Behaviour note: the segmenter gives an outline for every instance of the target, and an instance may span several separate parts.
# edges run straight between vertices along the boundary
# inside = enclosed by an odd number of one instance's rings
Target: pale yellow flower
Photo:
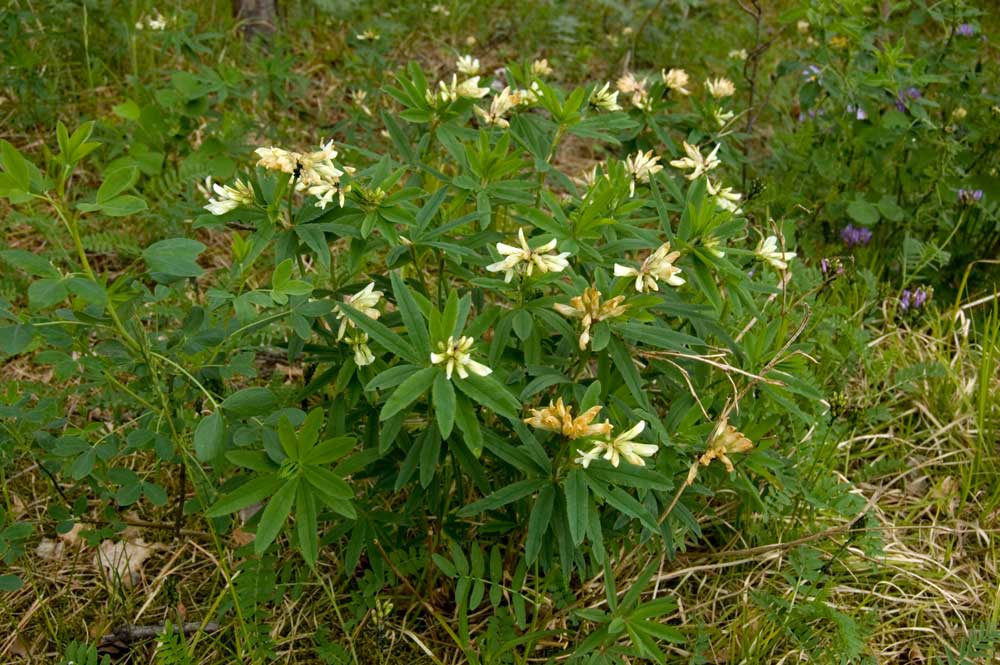
[[[788,262],[797,256],[795,252],[784,252],[779,250],[778,236],[771,235],[761,241],[758,245],[755,251],[756,255],[762,260],[779,270],[786,270],[788,267]]]
[[[635,186],[638,183],[648,183],[651,176],[662,170],[663,166],[658,163],[660,156],[653,156],[653,150],[645,152],[641,151],[627,157],[624,164],[626,172],[631,176],[630,189],[630,197],[634,196]]]
[[[571,254],[567,252],[555,254],[558,242],[554,239],[537,248],[532,249],[525,238],[523,228],[519,228],[518,233],[519,246],[514,246],[503,243],[497,243],[496,247],[498,252],[504,257],[501,261],[488,265],[486,269],[491,272],[505,272],[505,282],[511,282],[515,272],[521,272],[530,277],[536,267],[540,273],[555,272],[562,272],[569,265],[567,259]]]
[[[460,74],[468,76],[474,76],[479,74],[481,66],[479,60],[471,55],[461,55],[456,62],[456,68]]]
[[[596,441],[593,448],[576,458],[575,462],[587,469],[588,465],[600,456],[617,468],[622,457],[631,464],[637,466],[645,466],[645,458],[655,455],[658,450],[658,444],[643,444],[633,440],[644,431],[646,424],[643,420],[634,426],[613,439],[602,441]]]
[[[716,168],[721,162],[716,156],[720,148],[721,144],[717,144],[707,157],[703,156],[697,146],[694,146],[684,141],[683,148],[687,157],[671,161],[670,165],[676,168],[683,169],[691,169],[693,172],[687,175],[688,180],[694,180],[703,174]]]
[[[734,95],[736,90],[733,82],[727,78],[723,77],[715,79],[707,79],[704,84],[713,98],[720,99]]]
[[[488,112],[477,106],[474,107],[475,114],[485,123],[503,128],[509,127],[509,123],[505,116],[512,109],[518,105],[519,100],[509,86],[506,87],[492,98],[490,109]]]
[[[438,352],[432,352],[430,357],[432,364],[445,364],[446,378],[450,380],[454,372],[457,372],[460,378],[464,379],[468,378],[470,372],[479,376],[487,376],[493,371],[487,366],[471,359],[470,351],[474,343],[473,338],[468,336],[456,338],[449,335],[448,341],[438,342]]]
[[[370,28],[360,33],[355,35],[355,38],[361,41],[376,41],[380,40],[381,36],[376,30]]]
[[[531,71],[532,75],[538,77],[550,76],[554,71],[546,59],[539,59],[532,62]]]
[[[686,87],[689,83],[689,77],[686,71],[682,69],[672,69],[668,71],[661,71],[661,76],[666,87],[683,95],[689,95],[690,91]]]
[[[373,280],[360,291],[352,295],[344,296],[343,302],[370,318],[376,320],[380,318],[381,313],[376,307],[385,293],[374,290],[375,284]],[[343,338],[348,328],[354,328],[356,324],[338,307],[336,316],[340,323],[337,339],[338,342]]]
[[[713,460],[717,460],[723,464],[727,472],[731,473],[735,470],[733,464],[728,455],[734,453],[744,453],[750,451],[754,444],[742,433],[738,431],[723,418],[717,425],[709,439],[706,452],[690,468],[685,484],[690,486],[697,476],[699,465],[708,466]]]
[[[351,346],[354,356],[355,363],[358,367],[369,365],[374,362],[375,358],[368,344],[369,337],[364,331],[356,331],[346,338],[347,343]]]
[[[614,264],[614,276],[635,278],[635,290],[640,293],[650,290],[658,291],[657,280],[661,280],[672,286],[682,286],[686,281],[679,276],[681,269],[672,264],[680,257],[680,252],[676,251],[671,252],[671,244],[667,242],[658,248],[644,260],[640,268],[636,268],[619,264]]]
[[[620,304],[624,301],[624,296],[617,296],[605,302],[601,303],[601,292],[593,287],[588,287],[581,296],[572,297],[569,305],[558,303],[552,305],[557,312],[569,318],[581,318],[582,330],[579,340],[579,348],[582,350],[586,348],[591,338],[590,329],[593,324],[599,321],[615,318],[622,315],[629,306]]]
[[[736,60],[744,61],[748,59],[748,53],[746,49],[742,49],[734,50],[729,51],[728,56],[730,58]]]
[[[622,110],[622,108],[618,103],[617,99],[619,91],[609,91],[610,84],[606,83],[600,90],[596,90],[591,94],[590,103],[596,107],[610,112]]]
[[[203,207],[214,215],[222,215],[241,206],[252,206],[255,200],[253,189],[241,180],[237,179],[233,186],[213,184],[212,188],[218,198],[209,198],[209,203]]]
[[[720,183],[715,183],[709,178],[707,178],[707,193],[714,198],[718,208],[732,212],[740,215],[742,211],[739,207],[739,202],[743,196],[740,193],[736,192],[730,187],[722,187]]]

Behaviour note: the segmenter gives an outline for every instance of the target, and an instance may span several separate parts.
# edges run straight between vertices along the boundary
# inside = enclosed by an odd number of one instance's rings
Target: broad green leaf
[[[197,262],[197,258],[205,249],[205,245],[198,241],[184,238],[170,238],[155,243],[143,251],[142,255],[150,272],[165,275],[169,277],[198,277],[204,272]]]
[[[33,326],[28,324],[18,324],[20,325],[0,326],[0,352],[10,355],[14,355],[20,353],[26,349],[32,341],[35,330]]]
[[[276,406],[277,400],[274,394],[269,388],[261,387],[249,387],[232,394],[223,401],[221,406],[235,415],[244,418],[269,414]]]
[[[473,405],[463,395],[456,395],[456,404],[455,421],[462,432],[464,441],[469,450],[477,457],[481,454],[484,444],[484,438]]]
[[[224,420],[220,411],[216,410],[199,422],[194,434],[194,447],[196,458],[201,462],[208,462],[217,458],[222,451],[225,432]]]
[[[104,175],[105,177],[96,195],[96,200],[98,204],[103,205],[107,204],[124,191],[134,185],[138,177],[138,169],[133,166],[122,167]]]
[[[490,375],[483,377],[471,373],[466,379],[455,378],[455,383],[459,389],[475,402],[513,421],[519,421],[518,413],[521,407],[520,401],[503,385]]]
[[[305,455],[304,461],[312,465],[321,465],[333,462],[341,458],[354,448],[356,440],[353,436],[343,436],[325,440],[313,448],[309,453]]]
[[[296,495],[300,480],[296,478],[284,483],[281,487],[268,502],[261,515],[254,542],[254,551],[260,555],[274,541],[291,512],[291,507]]]
[[[306,483],[298,483],[297,487],[295,517],[299,546],[305,561],[311,567],[315,566],[318,556],[318,533],[317,510],[314,496]]]
[[[302,466],[302,472],[309,484],[318,490],[322,491],[324,497],[330,497],[342,500],[347,500],[353,497],[353,491],[344,479],[333,472],[322,467],[310,464],[307,464]]]
[[[293,460],[298,460],[300,454],[298,437],[290,421],[286,416],[282,415],[279,420],[277,430],[282,449],[287,457]]]
[[[273,473],[277,471],[279,467],[270,459],[266,453],[262,451],[240,450],[232,450],[225,453],[225,458],[230,462],[238,466],[262,473]]]
[[[863,199],[856,199],[847,206],[847,213],[851,218],[864,226],[873,226],[879,221],[879,209],[874,205]]]
[[[55,268],[49,260],[34,253],[23,250],[15,249],[10,250],[0,251],[0,258],[14,267],[31,275],[38,277],[57,279],[61,277],[59,270]]]
[[[0,159],[5,171],[10,177],[17,188],[24,191],[28,191],[30,184],[30,174],[29,163],[14,146],[5,140],[0,140]]]
[[[548,529],[553,509],[555,496],[555,486],[547,483],[540,491],[529,517],[525,547],[525,557],[528,565],[533,564],[537,558],[544,540],[544,536]]]
[[[443,372],[438,372],[434,381],[432,391],[435,417],[442,438],[447,439],[450,435],[455,421],[456,403],[456,396],[452,383],[448,380]]]
[[[429,358],[431,347],[427,326],[415,299],[407,286],[397,271],[390,273],[394,296],[409,337],[413,342],[413,346],[418,353]]]
[[[58,304],[62,302],[68,297],[69,293],[67,285],[61,279],[40,279],[31,283],[28,288],[28,296],[29,304],[32,310],[44,309]]]
[[[412,404],[430,388],[437,375],[441,373],[440,368],[425,368],[418,371],[400,385],[396,389],[386,402],[381,411],[379,419],[383,421],[390,418]]]
[[[207,510],[206,516],[210,518],[222,516],[234,512],[258,502],[271,495],[283,484],[282,480],[273,475],[263,475],[249,481],[227,495],[222,497]]]

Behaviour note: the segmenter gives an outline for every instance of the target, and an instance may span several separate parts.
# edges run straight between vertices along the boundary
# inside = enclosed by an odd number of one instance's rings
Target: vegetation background
[[[1000,632],[1000,485],[997,481],[1000,219],[1000,72],[996,39],[1000,16],[992,2],[749,0],[394,2],[319,0],[278,3],[273,33],[220,1],[7,0],[0,14],[0,197],[0,495],[0,658],[3,662],[320,663],[734,662],[994,663]],[[581,492],[606,540],[602,548],[551,496],[539,531],[546,490],[519,475],[531,448],[502,417],[504,393],[470,408],[441,421],[438,383],[404,401],[381,394],[400,384],[355,366],[334,336],[337,310],[307,312],[306,293],[337,303],[369,282],[367,275],[396,303],[383,314],[394,331],[371,346],[406,351],[416,329],[462,330],[450,289],[477,294],[469,329],[526,418],[542,396],[607,406],[622,429],[644,418],[661,448],[657,461],[626,479],[606,475],[605,497],[573,471],[549,487]],[[684,254],[687,299],[664,295],[670,315],[650,323],[688,338],[632,337],[634,322],[594,327],[595,351],[562,381],[532,369],[575,357],[577,328],[552,314],[552,300],[595,282],[624,295],[631,279],[612,286],[612,262],[653,247],[658,218]],[[529,318],[508,323],[509,347],[493,351],[500,324],[477,318],[492,300],[530,311],[482,268],[525,219],[570,246],[545,220],[586,209],[584,190],[636,233],[607,231],[574,282],[554,287]],[[288,441],[306,450],[313,407],[329,422],[330,447],[357,445],[328,487],[352,486],[320,515],[297,512],[291,528],[236,511],[241,466],[276,478],[291,465]],[[255,166],[258,146],[311,150],[325,137],[357,170],[347,206],[322,219],[289,207],[289,223],[327,221],[318,238],[268,239],[254,264],[254,233],[282,215],[281,182]],[[539,105],[541,153],[522,124],[491,128],[461,99],[427,111],[419,81],[448,81],[465,54],[476,56],[482,76],[560,89]],[[719,222],[705,179],[691,185],[670,165],[688,143],[719,144],[726,183],[742,193],[741,209]],[[708,465],[689,489],[684,478],[714,439],[719,414],[730,414],[756,446],[731,473]],[[238,177],[252,181],[256,216],[206,214],[205,179],[231,184]],[[796,256],[786,270],[760,260],[759,239],[773,235]],[[643,181],[620,160],[649,149],[666,168]],[[730,272],[700,272],[698,256],[726,238]],[[482,465],[453,438],[479,428],[490,430]],[[459,174],[514,184],[461,198]],[[615,114],[598,115],[593,93],[606,82],[619,91]],[[688,339],[703,336],[724,354],[692,362]],[[568,564],[552,518],[567,519],[577,555]],[[600,162],[620,202],[581,176]],[[581,113],[607,119],[569,133],[575,88]],[[732,98],[707,93],[703,81],[723,76],[736,84]],[[665,83],[672,68],[688,72],[690,97]],[[178,238],[200,242],[157,255],[148,249]],[[781,370],[787,393],[753,378]],[[628,73],[654,101],[636,103]],[[226,457],[243,445],[266,458]],[[730,383],[746,402],[732,414]],[[439,175],[455,198],[435,197]],[[460,241],[432,234],[470,228]],[[506,485],[529,490],[500,502]],[[275,404],[254,402],[266,386]]]

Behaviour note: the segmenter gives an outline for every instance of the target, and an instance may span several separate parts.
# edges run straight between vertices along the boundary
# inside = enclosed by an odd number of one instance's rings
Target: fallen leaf
[[[138,582],[141,577],[142,566],[145,562],[154,552],[158,546],[147,544],[141,538],[131,541],[121,541],[115,542],[108,539],[102,542],[97,553],[94,558],[94,565],[107,576],[113,579],[119,579],[127,586],[131,586]]]

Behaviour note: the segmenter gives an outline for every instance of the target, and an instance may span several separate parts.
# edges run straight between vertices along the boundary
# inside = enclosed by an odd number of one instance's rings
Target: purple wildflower
[[[840,259],[836,258],[829,259],[824,257],[821,261],[821,271],[824,276],[832,274],[836,275],[840,275],[844,273],[844,267]]]
[[[900,299],[899,308],[904,312],[910,309],[911,302],[911,297],[912,295],[910,289],[905,289],[902,293]]]
[[[900,311],[904,311],[921,309],[932,295],[933,291],[930,287],[925,288],[921,286],[912,291],[905,288],[900,297],[899,304]]]
[[[818,66],[813,64],[806,67],[802,72],[803,78],[808,82],[820,82],[820,76],[822,69]]]
[[[856,119],[860,121],[866,120],[868,116],[864,109],[860,105],[856,106],[852,104],[848,104],[846,108],[847,112],[854,114]]]
[[[896,99],[895,103],[897,108],[900,112],[906,112],[907,108],[907,100],[918,99],[922,97],[921,91],[917,88],[911,86],[904,91],[900,92]]]
[[[968,189],[959,189],[957,195],[959,202],[967,205],[971,205],[980,201],[983,197],[983,191],[978,189],[974,190]]]
[[[962,23],[956,28],[955,33],[960,36],[965,37],[970,37],[974,36],[976,32],[976,28],[972,24],[966,23]]]
[[[849,224],[841,230],[841,238],[847,247],[862,246],[866,246],[870,241],[872,237],[872,231],[865,227],[856,227],[852,224]]]
[[[922,307],[926,301],[929,295],[928,291],[927,291],[920,287],[914,292],[913,299],[913,308],[918,309]]]

